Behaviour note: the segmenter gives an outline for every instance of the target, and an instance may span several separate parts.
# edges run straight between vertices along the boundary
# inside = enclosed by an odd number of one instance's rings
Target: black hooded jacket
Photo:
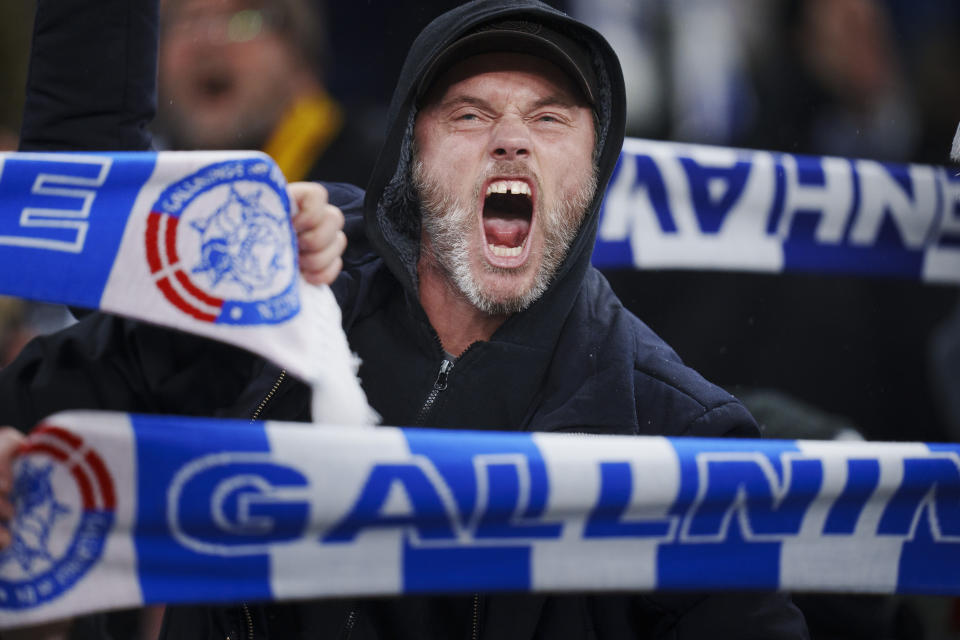
[[[349,245],[344,271],[335,286],[350,344],[362,360],[360,376],[371,403],[387,424],[459,428],[683,436],[758,436],[756,423],[738,401],[685,366],[671,349],[622,306],[601,274],[590,266],[603,190],[619,156],[624,124],[624,89],[619,64],[608,44],[592,30],[537,1],[482,0],[458,7],[430,24],[413,44],[389,110],[387,140],[367,190],[331,184],[331,198],[346,214]],[[419,249],[419,211],[409,180],[417,86],[430,61],[448,44],[486,22],[519,19],[538,21],[577,40],[591,52],[600,86],[597,98],[599,189],[561,268],[546,293],[526,310],[509,318],[488,341],[475,343],[441,376],[445,353],[418,300],[416,266]],[[535,594],[372,599],[226,607],[169,607],[164,627],[164,638],[331,638],[374,639],[481,638],[498,639],[563,638],[805,638],[803,616],[779,594],[575,595],[550,596]],[[65,408],[98,408],[131,411],[307,419],[308,395],[304,386],[277,373],[276,368],[238,350],[150,326],[94,314],[61,334],[33,342],[18,361],[0,373],[0,394],[6,399],[0,419],[26,429],[46,414]],[[69,31],[62,20],[77,0],[42,1],[35,38],[28,101],[34,107],[23,131],[23,148],[110,148],[120,138],[133,148],[143,148],[142,124],[149,119],[153,88],[130,66],[116,80],[124,85],[122,102],[88,110],[99,119],[105,112],[118,114],[99,138],[70,114],[56,114],[57,105],[69,105],[75,117],[86,103],[82,86],[63,73],[54,90],[66,94],[43,104],[50,92],[36,85],[58,70],[56,56],[37,54],[64,49],[56,36]],[[134,18],[111,26],[115,35],[150,59],[151,12],[129,9],[144,3],[122,2],[113,8]],[[262,413],[256,407],[279,378],[280,386]],[[97,42],[111,41],[101,22]]]
[[[606,42],[594,31],[542,3],[492,0],[465,4],[433,21],[414,42],[402,71],[389,111],[387,139],[364,197],[363,242],[353,235],[344,275],[335,287],[344,312],[344,321],[352,346],[362,358],[361,378],[373,404],[387,423],[518,430],[558,430],[681,435],[757,435],[755,423],[743,407],[732,397],[683,366],[676,354],[618,302],[602,275],[590,266],[603,190],[615,166],[623,139],[625,109],[623,81],[618,60]],[[572,36],[592,53],[600,86],[597,98],[599,189],[564,262],[546,293],[528,309],[509,318],[488,341],[475,343],[458,360],[446,376],[446,386],[425,415],[422,410],[444,359],[442,348],[418,300],[416,266],[419,253],[420,219],[409,179],[417,89],[424,71],[443,48],[480,25],[508,20],[535,20]],[[351,220],[348,230],[361,223]]]

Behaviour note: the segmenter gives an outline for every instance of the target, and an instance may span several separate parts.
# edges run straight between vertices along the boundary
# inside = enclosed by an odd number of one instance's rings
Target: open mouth
[[[489,253],[498,258],[519,258],[524,252],[531,227],[533,212],[533,202],[531,186],[526,182],[521,180],[495,179],[488,185],[484,199],[482,216],[483,228]]]
[[[204,99],[210,101],[215,101],[221,99],[231,92],[233,87],[233,79],[230,74],[224,73],[208,73],[199,78],[196,84],[197,88],[197,93]]]

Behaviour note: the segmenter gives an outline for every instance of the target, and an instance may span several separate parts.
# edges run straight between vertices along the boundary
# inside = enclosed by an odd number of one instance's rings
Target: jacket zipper
[[[415,423],[416,425],[423,426],[429,413],[441,392],[447,389],[449,375],[454,366],[454,362],[444,358],[442,361],[437,377],[432,387],[418,413]],[[471,640],[479,640],[479,615],[480,593],[474,593],[473,595]]]
[[[471,640],[479,640],[479,617],[480,593],[473,593],[473,606],[472,629]]]
[[[247,636],[248,640],[254,640],[254,636],[253,619],[247,603],[242,603],[242,610],[246,621],[248,634]]]
[[[447,383],[450,372],[454,366],[454,362],[446,359],[443,359],[436,379],[432,387],[418,413],[414,424],[418,426],[423,426],[428,415],[435,403],[440,393],[447,388]]]
[[[447,388],[447,381],[450,371],[454,365],[452,361],[443,359],[436,379],[432,387],[418,413],[414,424],[422,426],[430,410],[435,403],[439,394]],[[344,640],[348,640],[356,624],[358,616],[355,610],[350,610],[348,614],[344,627],[345,632],[344,636]],[[477,613],[475,604],[474,621],[474,638],[477,639]]]
[[[449,375],[455,363],[445,358],[443,359],[436,379],[433,385],[418,413],[415,423],[415,425],[423,426],[429,413],[436,401],[440,393],[447,388]],[[471,640],[479,640],[479,606],[480,596],[478,592],[473,595],[472,624]]]
[[[275,395],[286,378],[286,374],[285,370],[281,370],[273,385],[251,416],[250,421],[252,423],[258,420],[266,407]],[[247,603],[243,602],[241,607],[247,627],[247,640],[254,640],[254,633],[253,618]]]
[[[286,377],[285,369],[280,371],[279,375],[275,381],[273,386],[262,400],[259,405],[250,418],[250,423],[258,420],[267,405],[274,396]]]
[[[343,640],[349,640],[353,630],[356,625],[358,615],[355,610],[350,610],[348,614],[347,619],[345,623],[344,628]]]

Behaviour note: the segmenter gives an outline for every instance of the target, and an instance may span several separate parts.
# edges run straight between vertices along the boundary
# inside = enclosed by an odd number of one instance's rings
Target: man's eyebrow
[[[545,107],[554,106],[569,108],[579,106],[579,102],[566,96],[559,94],[552,94],[543,97],[530,104],[528,109],[532,111]],[[441,106],[445,108],[453,108],[465,105],[475,106],[482,109],[493,110],[492,105],[485,99],[475,96],[463,94],[455,96],[443,102]]]
[[[580,105],[577,101],[563,95],[557,94],[553,94],[539,99],[532,104],[530,108],[534,110],[550,106],[557,106],[567,108],[572,108]]]
[[[453,108],[465,105],[475,106],[484,109],[491,110],[492,108],[491,104],[487,101],[479,97],[468,95],[458,95],[443,102],[440,106],[444,108]]]

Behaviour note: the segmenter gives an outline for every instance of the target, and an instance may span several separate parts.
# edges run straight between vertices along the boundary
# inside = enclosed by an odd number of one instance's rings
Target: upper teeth
[[[488,246],[491,252],[495,255],[501,257],[516,257],[521,255],[524,245],[513,247],[507,247],[490,243]]]
[[[526,182],[510,180],[499,180],[491,183],[487,188],[486,195],[495,194],[508,194],[531,196],[530,186]]]

